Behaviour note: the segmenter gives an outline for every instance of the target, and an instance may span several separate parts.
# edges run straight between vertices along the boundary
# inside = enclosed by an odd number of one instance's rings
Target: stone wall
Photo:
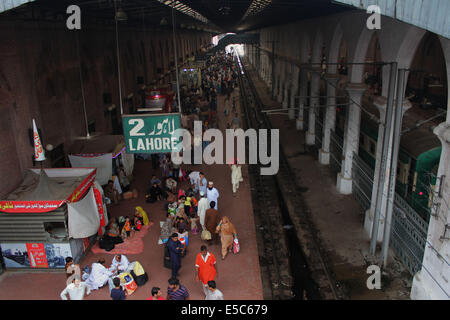
[[[33,151],[28,132],[32,125],[32,118],[36,119],[37,126],[41,129],[43,145],[51,144],[55,147],[63,143],[66,151],[74,137],[86,135],[80,76],[80,62],[78,58],[77,36],[80,50],[82,76],[88,122],[95,122],[96,132],[112,133],[111,113],[116,111],[120,122],[119,95],[117,69],[116,38],[114,25],[106,26],[83,26],[81,31],[69,31],[65,25],[65,21],[55,22],[32,21],[28,22],[3,19],[0,23],[0,101],[0,176],[2,180],[0,187],[0,199],[14,189],[20,182],[25,169],[33,166],[32,157]],[[132,92],[137,105],[139,86],[136,78],[143,77],[145,85],[159,79],[158,69],[165,74],[174,58],[172,32],[168,29],[150,29],[136,28],[119,25],[119,44],[123,100]],[[208,33],[188,31],[180,31],[178,36],[177,54],[185,62],[187,55],[197,54],[201,46],[209,44],[211,37]],[[104,104],[103,93],[111,94],[111,103]],[[123,103],[124,114],[128,113],[128,103]],[[112,112],[107,110],[113,103],[117,106]],[[168,83],[169,76],[161,79],[160,83]],[[46,160],[45,166],[51,166],[50,160]]]

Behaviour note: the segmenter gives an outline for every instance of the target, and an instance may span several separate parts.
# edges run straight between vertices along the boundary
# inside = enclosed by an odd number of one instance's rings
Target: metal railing
[[[371,205],[371,200],[373,185],[374,174],[374,170],[367,165],[356,153],[353,153],[352,180],[353,178],[353,194],[357,201],[360,203],[364,210],[368,210]]]
[[[333,170],[337,173],[341,172],[342,161],[343,149],[343,139],[334,132],[336,131],[331,130],[330,133],[330,165]]]
[[[396,192],[394,202],[390,246],[397,257],[412,275],[421,270],[424,253],[426,244],[428,228],[428,223]],[[368,210],[371,205],[371,199],[373,184],[374,170],[363,161],[358,155],[354,153],[353,158],[352,176],[353,182],[353,194],[364,210]]]

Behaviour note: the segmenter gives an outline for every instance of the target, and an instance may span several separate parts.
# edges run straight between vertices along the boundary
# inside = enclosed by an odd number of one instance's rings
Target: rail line
[[[280,144],[279,173],[275,176],[260,176],[259,165],[250,165],[249,170],[258,240],[258,246],[265,299],[344,299],[345,295],[342,291],[339,283],[334,280],[334,275],[329,267],[329,260],[319,238],[318,233],[311,220],[310,213],[300,192],[303,188],[296,183],[295,177]],[[239,69],[239,78],[241,105],[241,116],[246,124],[246,128],[263,129],[272,129],[270,121],[262,111],[262,103],[252,81],[239,57],[236,56]]]

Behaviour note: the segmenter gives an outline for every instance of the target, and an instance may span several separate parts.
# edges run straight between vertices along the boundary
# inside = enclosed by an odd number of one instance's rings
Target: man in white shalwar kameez
[[[89,286],[91,290],[96,290],[103,286],[107,283],[109,278],[114,274],[104,266],[105,260],[103,259],[97,262],[92,264],[91,271],[89,277],[86,282]]]
[[[127,271],[128,268],[130,263],[129,262],[129,261],[125,255],[115,255],[112,261],[110,268],[111,272],[115,272],[116,269],[120,275],[121,272]]]
[[[219,194],[218,190],[214,187],[213,188],[213,183],[211,180],[208,184],[207,195],[208,202],[208,206],[213,200],[216,204],[214,208],[216,210],[218,210],[218,202]]]
[[[193,185],[194,191],[196,192],[198,191],[198,187],[200,182],[200,172],[198,171],[194,171],[189,174],[189,177],[191,185]]]
[[[206,210],[209,209],[209,202],[206,196],[205,192],[201,191],[200,190],[200,194],[201,198],[198,203],[198,210],[197,208],[198,215],[200,219],[200,223],[203,229],[204,231],[205,229],[205,224],[204,226],[205,220]]]
[[[237,190],[239,187],[239,183],[243,181],[241,169],[241,165],[236,164],[232,164],[231,167],[231,180],[233,192],[233,196],[237,191]]]

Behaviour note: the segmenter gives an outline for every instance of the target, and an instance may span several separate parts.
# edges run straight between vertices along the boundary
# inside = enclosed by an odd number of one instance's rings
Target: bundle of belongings
[[[97,262],[94,262],[91,267],[91,271],[89,273],[89,268],[85,267],[83,276],[91,290],[96,290],[108,284],[110,291],[114,288],[113,279],[117,277],[120,279],[121,285],[128,295],[130,295],[140,286],[144,285],[148,280],[148,276],[141,264],[137,261],[130,263],[127,256],[118,254],[120,255],[115,255],[109,268],[104,267],[105,259],[101,259]]]
[[[126,271],[122,272],[118,276],[121,282],[121,286],[126,290],[128,295],[130,295],[135,292],[138,286],[143,286],[148,280],[148,275],[144,270],[141,264],[137,261],[130,264]]]

